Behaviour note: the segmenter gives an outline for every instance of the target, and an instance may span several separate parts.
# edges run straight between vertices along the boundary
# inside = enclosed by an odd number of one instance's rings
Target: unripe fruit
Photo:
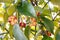
[[[22,27],[26,27],[26,23],[22,22],[20,22],[19,26]]]

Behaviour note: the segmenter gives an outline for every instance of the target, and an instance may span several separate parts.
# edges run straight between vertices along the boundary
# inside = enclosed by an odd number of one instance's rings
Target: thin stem
[[[60,13],[60,10],[55,17],[54,16],[54,20],[53,18],[52,21],[55,21],[55,19]]]
[[[5,33],[0,33],[0,35],[7,34],[9,32],[3,32]]]
[[[48,0],[48,1],[44,6],[42,9],[44,9],[47,4],[48,4],[50,0]]]
[[[35,27],[35,37],[36,35],[36,25]]]
[[[35,31],[35,33],[34,38],[34,40],[38,40],[36,38],[36,32]],[[36,31],[36,25],[35,27],[35,30]]]
[[[34,35],[32,32],[31,33]]]
[[[5,27],[5,29],[9,34],[9,32]]]
[[[41,32],[41,30],[39,30],[36,34],[36,38]]]
[[[0,35],[3,35],[9,33],[9,32],[6,28],[4,29],[8,32],[0,33]]]

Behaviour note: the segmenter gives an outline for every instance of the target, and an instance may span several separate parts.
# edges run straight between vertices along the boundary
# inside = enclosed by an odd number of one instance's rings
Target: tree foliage
[[[2,40],[12,40],[10,39],[15,40],[32,40],[32,38],[35,40],[60,40],[59,36],[60,38],[60,7],[59,9],[60,4],[60,0],[47,0],[49,1],[43,0],[0,0],[0,28],[1,30],[0,31],[2,31],[0,34],[1,37],[0,38]],[[52,5],[54,6],[51,6]]]

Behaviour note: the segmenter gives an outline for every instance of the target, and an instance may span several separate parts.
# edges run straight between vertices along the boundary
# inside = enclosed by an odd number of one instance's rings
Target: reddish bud
[[[46,30],[46,35],[49,36],[51,36],[51,33],[47,31]]]
[[[22,22],[20,22],[19,26],[24,27],[26,26],[26,23]]]
[[[37,12],[36,16],[37,15],[38,18],[40,16],[40,12]]]
[[[17,21],[17,20],[16,16],[11,16],[8,18],[8,22],[12,25],[14,25]]]

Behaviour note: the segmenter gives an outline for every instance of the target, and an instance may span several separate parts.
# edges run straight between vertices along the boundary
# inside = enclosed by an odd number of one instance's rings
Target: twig
[[[51,0],[47,0],[49,1],[46,3],[42,9],[44,9],[44,8],[49,2]]]
[[[41,32],[41,30],[39,30],[36,34],[36,38]]]
[[[9,33],[9,32],[6,28],[4,29],[8,32],[0,33],[0,35],[1,35]]]
[[[9,32],[3,32],[5,33],[0,33],[0,35],[7,34]]]
[[[35,27],[35,31],[34,40],[38,40],[36,38],[36,25]]]
[[[5,27],[5,29],[9,34],[9,32]]]
[[[34,36],[36,34],[34,34],[31,32]]]
[[[35,27],[35,37],[36,35],[36,25]]]
[[[60,11],[59,11],[55,17],[53,17],[55,18],[51,20],[54,21],[57,16],[59,15]]]

